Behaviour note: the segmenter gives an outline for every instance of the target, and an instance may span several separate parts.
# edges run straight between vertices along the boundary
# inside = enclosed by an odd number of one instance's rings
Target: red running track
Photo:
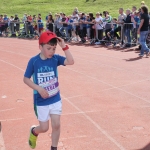
[[[138,52],[133,49],[128,49],[124,50],[90,46],[86,45],[74,45],[70,45],[70,49],[75,59],[75,63],[73,66],[61,67],[59,69],[59,80],[63,103],[63,112],[61,120],[61,135],[58,150],[139,150],[149,150],[150,134],[150,75],[150,59],[145,57],[141,59],[138,58]],[[2,131],[0,134],[0,150],[30,150],[28,143],[29,129],[31,125],[38,123],[33,110],[32,90],[25,85],[22,80],[23,76],[28,60],[39,52],[37,41],[0,38],[0,43],[1,46],[0,51],[0,119],[2,126]],[[51,129],[48,132],[39,136],[36,150],[50,150],[51,141],[50,137]],[[62,51],[58,46],[57,53],[64,55]]]

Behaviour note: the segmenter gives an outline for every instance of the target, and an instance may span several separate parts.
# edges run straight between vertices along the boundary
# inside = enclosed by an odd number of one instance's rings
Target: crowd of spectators
[[[31,35],[37,39],[44,30],[49,30],[64,38],[68,41],[72,40],[78,42],[85,43],[88,39],[91,43],[93,42],[98,45],[103,43],[101,42],[105,40],[110,41],[113,39],[114,41],[119,40],[124,36],[126,40],[126,44],[121,43],[126,47],[130,47],[133,42],[138,44],[138,38],[137,33],[140,23],[141,7],[134,6],[130,9],[119,8],[119,14],[118,18],[116,17],[112,17],[107,10],[102,12],[103,13],[98,12],[94,15],[92,12],[86,13],[79,11],[77,7],[73,10],[73,13],[69,16],[62,12],[54,14],[50,13],[45,17],[43,19],[41,14],[35,15],[28,15],[25,13],[22,18],[19,18],[17,14],[14,16],[0,15],[0,36],[9,36],[10,33],[12,37],[13,36],[19,36],[22,34],[20,29],[21,27],[21,23],[23,23],[23,27],[25,30],[25,34]],[[145,5],[145,1],[141,1],[141,6]],[[113,42],[114,46],[116,45],[116,42]],[[107,44],[111,44],[109,41]],[[150,17],[150,12],[149,15]]]

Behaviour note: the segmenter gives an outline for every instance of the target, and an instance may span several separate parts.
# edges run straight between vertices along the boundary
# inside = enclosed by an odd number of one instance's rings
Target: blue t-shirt
[[[38,20],[38,26],[39,28],[43,28],[44,27],[43,22],[42,20]]]
[[[86,24],[86,28],[90,28],[92,26],[90,24]],[[91,22],[90,19],[87,19],[88,22]]]
[[[84,29],[82,28],[87,26],[88,25],[84,24],[80,24],[80,29]],[[78,20],[80,21],[85,21],[86,19],[87,18],[83,17]]]
[[[69,24],[68,25],[68,29],[72,29],[72,25],[73,21],[71,18],[68,22]]]
[[[5,16],[4,21],[8,21],[8,18],[6,17]]]
[[[140,23],[140,18],[136,16],[135,15],[134,19],[137,24],[136,23],[136,27],[138,30]]]
[[[46,16],[45,20],[48,20],[48,16]]]
[[[44,100],[38,92],[39,91],[34,90],[34,104],[38,106],[43,106],[47,105],[52,104],[61,100],[59,89],[58,77],[58,73],[57,68],[59,65],[64,65],[65,57],[59,55],[55,55],[51,58],[45,59],[47,60],[43,60],[40,58],[40,54],[38,54],[30,59],[27,66],[24,76],[24,77],[31,78],[32,75],[33,79],[33,82],[38,85],[42,87],[47,90],[49,94],[49,98],[45,99]]]

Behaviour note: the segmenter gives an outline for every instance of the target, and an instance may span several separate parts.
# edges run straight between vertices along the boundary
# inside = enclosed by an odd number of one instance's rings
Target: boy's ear
[[[42,50],[42,45],[39,45],[39,49]]]

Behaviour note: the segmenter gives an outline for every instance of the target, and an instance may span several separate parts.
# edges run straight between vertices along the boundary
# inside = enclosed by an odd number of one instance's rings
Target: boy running
[[[37,55],[31,58],[28,63],[27,68],[24,75],[24,83],[34,90],[34,108],[39,124],[38,126],[32,126],[30,130],[29,145],[33,150],[36,146],[36,141],[39,134],[42,133],[47,132],[49,128],[49,119],[51,119],[52,133],[52,141],[51,150],[57,150],[58,140],[59,142],[60,130],[60,117],[62,110],[62,103],[59,90],[58,75],[57,67],[61,65],[72,65],[74,64],[74,60],[71,54],[67,45],[65,45],[64,40],[56,36],[53,32],[47,31],[42,33],[39,39],[39,48],[41,52]],[[57,43],[61,47],[64,52],[66,57],[61,56],[55,54]],[[33,81],[29,79],[33,76]]]

